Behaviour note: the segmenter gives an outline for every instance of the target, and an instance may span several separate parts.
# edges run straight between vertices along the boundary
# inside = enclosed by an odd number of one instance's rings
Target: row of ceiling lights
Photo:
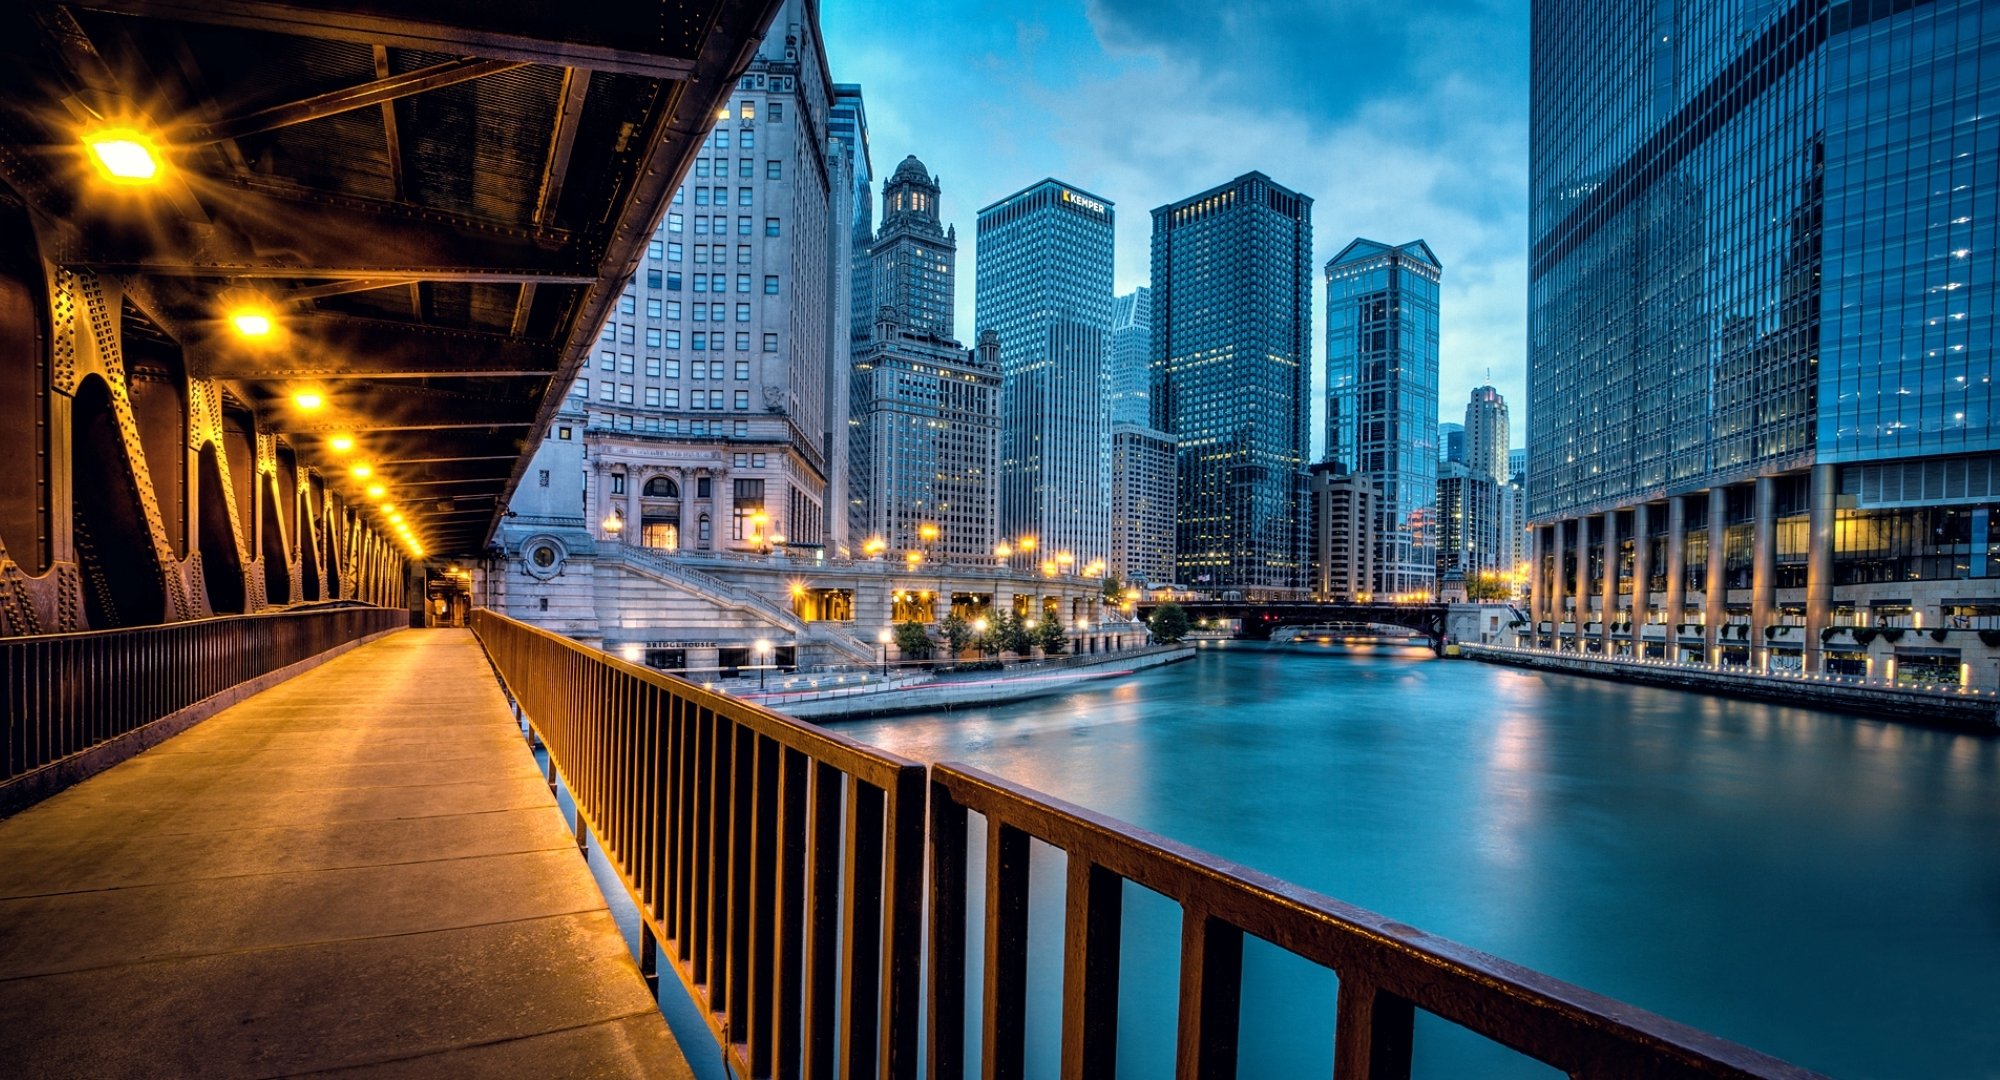
[[[142,187],[160,182],[167,167],[160,142],[142,128],[128,124],[115,124],[87,130],[81,137],[90,162],[101,181],[120,187]],[[279,322],[273,304],[252,289],[228,289],[220,297],[225,319],[240,339],[259,345],[275,344],[279,335]],[[388,527],[395,532],[412,558],[423,559],[426,553],[424,545],[379,481],[365,484],[364,493]],[[315,388],[296,390],[291,401],[300,412],[316,412],[326,405],[325,395]],[[351,434],[336,434],[327,440],[326,447],[335,454],[349,454],[356,444]],[[357,482],[367,482],[375,473],[374,465],[358,462],[350,466],[347,474]]]

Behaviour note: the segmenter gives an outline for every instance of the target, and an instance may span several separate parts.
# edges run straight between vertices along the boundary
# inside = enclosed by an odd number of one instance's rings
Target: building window
[[[738,410],[747,410],[749,407],[749,395],[747,391],[739,390],[734,392],[734,408]]]
[[[675,262],[679,262],[683,261],[684,248],[682,243],[678,242],[674,242],[667,245],[668,261]]]
[[[647,376],[652,377],[659,377],[661,374],[661,360],[657,357],[649,356],[646,361],[645,370]]]
[[[696,493],[697,497],[706,499],[712,497],[712,478],[708,477],[699,477],[697,480],[697,486]]]
[[[604,381],[599,383],[599,400],[609,402],[615,400],[615,384],[608,381]]]
[[[682,332],[678,330],[667,330],[664,335],[665,343],[664,348],[677,350],[682,348]]]
[[[767,161],[766,178],[770,180],[778,180],[782,179],[782,164],[781,160],[773,159]]]
[[[621,404],[634,404],[633,388],[631,384],[620,384],[618,388],[618,402]]]
[[[736,351],[749,351],[750,343],[750,334],[746,331],[740,331],[735,334],[735,339],[734,346]]]
[[[558,429],[558,439],[567,441],[572,439],[572,427],[569,425],[561,425]],[[546,476],[546,469],[543,474]]]
[[[661,403],[661,392],[659,388],[655,387],[647,387],[644,391],[644,404],[651,407],[659,407]]]
[[[589,396],[589,380],[586,378],[581,378],[576,381],[572,388],[571,395],[586,398]]]
[[[713,135],[713,144],[714,148],[719,150],[728,149],[730,145],[730,133],[725,130],[716,130]]]
[[[684,231],[684,215],[677,212],[670,212],[667,218],[667,227],[669,232],[679,233]]]
[[[544,469],[538,471],[538,483],[540,487],[546,487],[550,486],[550,470]]]
[[[738,178],[749,179],[754,178],[754,161],[749,158],[744,158],[739,161],[738,174]],[[746,141],[746,149],[749,143]]]
[[[774,124],[782,122],[783,112],[783,103],[778,101],[772,101],[768,103],[767,116],[767,122]]]
[[[731,539],[744,541],[755,528],[751,521],[752,517],[765,509],[764,494],[765,481],[761,479],[735,479],[733,483],[733,498]]]
[[[632,353],[620,354],[619,363],[619,372],[625,374],[633,374],[635,369],[635,359]]]
[[[750,321],[750,304],[746,302],[740,302],[736,304],[736,322],[745,322]]]
[[[734,378],[738,381],[748,381],[750,377],[750,365],[748,361],[736,361],[734,367]]]
[[[662,242],[658,240],[653,240],[648,242],[648,257],[654,260],[660,260],[663,256],[664,250]]]
[[[778,277],[774,275],[767,275],[764,279],[764,294],[775,295],[779,293]]]
[[[738,206],[749,206],[754,205],[753,200],[753,193],[754,189],[749,187],[738,188]]]
[[[697,531],[698,546],[704,550],[710,549],[712,545],[712,528],[710,516],[705,513],[698,518]],[[708,480],[702,480],[701,484],[706,487]]]
[[[736,251],[736,263],[739,265],[748,265],[752,262],[751,253],[751,247],[748,245],[738,245]]]
[[[681,407],[681,391],[676,388],[669,388],[664,391],[664,407],[677,409]]]
[[[775,332],[763,334],[763,351],[769,353],[774,353],[778,351],[778,336]]]
[[[739,118],[747,121],[756,119],[756,108],[754,102],[749,100],[745,100],[740,103],[739,110]]]
[[[615,370],[616,364],[615,352],[610,351],[600,351],[599,358],[600,369],[609,371]]]
[[[751,235],[752,229],[752,218],[748,216],[739,216],[737,219],[737,235],[747,236]]]
[[[662,301],[655,298],[649,298],[646,302],[647,314],[649,318],[657,319],[662,317],[663,313]]]
[[[631,294],[627,294],[620,297],[618,309],[620,314],[628,315],[632,315],[636,313],[636,304],[635,299]]]
[[[665,276],[665,288],[670,291],[682,291],[682,274],[677,271],[670,271]]]
[[[670,320],[680,320],[682,317],[682,303],[679,301],[668,301],[665,306],[666,314],[666,318]]]
[[[625,493],[625,474],[621,472],[615,472],[610,475],[610,493],[616,495]]]
[[[780,219],[775,217],[769,217],[765,219],[765,235],[768,237],[778,237],[780,234]]]
[[[645,343],[650,348],[661,348],[663,340],[663,331],[659,329],[648,327],[645,332]]]
[[[614,323],[608,321],[600,330],[600,341],[613,342],[616,338],[616,329]]]
[[[648,268],[645,272],[646,276],[646,285],[648,289],[657,290],[663,287],[663,276],[661,270]]]
[[[755,145],[755,133],[754,129],[747,129],[740,132],[740,147],[743,149],[753,149]]]
[[[738,420],[733,422],[733,433],[736,438],[744,438],[748,437],[748,421]]]

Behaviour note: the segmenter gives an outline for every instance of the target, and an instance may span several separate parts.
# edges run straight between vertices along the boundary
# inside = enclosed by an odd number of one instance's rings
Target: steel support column
[[[1806,671],[1818,673],[1824,671],[1824,649],[1820,634],[1831,624],[1837,485],[1836,465],[1822,464],[1813,466],[1810,477],[1809,527],[1804,660]]]
[[[1601,583],[1600,651],[1606,656],[1614,652],[1612,626],[1618,613],[1619,545],[1617,510],[1606,510],[1602,516],[1602,553],[1603,567]]]
[[[1720,663],[1719,643],[1723,624],[1727,621],[1727,584],[1724,553],[1726,537],[1728,499],[1726,486],[1717,486],[1710,489],[1707,526],[1708,544],[1704,601],[1704,629],[1705,659],[1712,663]]]
[[[1775,618],[1775,514],[1776,502],[1775,477],[1759,475],[1754,482],[1753,584],[1751,628],[1751,657],[1753,667],[1759,671],[1769,671],[1769,639],[1767,631]]]

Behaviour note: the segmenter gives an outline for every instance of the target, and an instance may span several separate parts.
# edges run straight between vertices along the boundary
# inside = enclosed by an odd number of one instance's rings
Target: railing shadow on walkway
[[[1156,891],[1183,908],[1176,1076],[1206,1080],[1236,1076],[1244,935],[1260,938],[1337,974],[1340,986],[1334,1028],[1336,1080],[1407,1080],[1419,1009],[1581,1078],[1811,1078],[1811,1072],[960,764],[921,765],[483,610],[472,621],[494,666],[577,802],[581,836],[595,834],[640,911],[642,970],[665,956],[708,1020],[736,1077],[826,1077],[839,1076],[957,1080],[966,1073],[967,917],[974,902],[983,908],[981,1075],[1000,1079],[1024,1076],[1029,840],[1039,839],[1066,853],[1060,1074],[1067,1079],[1113,1076],[1118,1031],[1118,963],[1124,881]],[[968,896],[968,815],[984,818],[986,863],[982,896]]]

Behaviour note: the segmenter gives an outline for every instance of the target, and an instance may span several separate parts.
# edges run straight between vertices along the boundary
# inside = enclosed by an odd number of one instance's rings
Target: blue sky
[[[909,153],[918,155],[943,181],[943,215],[960,230],[959,332],[971,337],[975,210],[1050,174],[1114,201],[1118,214],[1116,286],[1122,292],[1148,281],[1151,209],[1256,169],[1313,198],[1318,265],[1357,235],[1392,243],[1425,238],[1445,264],[1441,351],[1443,419],[1458,420],[1469,391],[1490,373],[1511,406],[1517,446],[1524,431],[1528,44],[1527,0],[1434,0],[1399,5],[1336,0],[1242,0],[1229,6],[1191,0],[1031,0],[930,5],[834,0],[820,10],[833,77],[862,85],[878,178]],[[1324,384],[1323,287],[1315,277],[1315,390]]]

